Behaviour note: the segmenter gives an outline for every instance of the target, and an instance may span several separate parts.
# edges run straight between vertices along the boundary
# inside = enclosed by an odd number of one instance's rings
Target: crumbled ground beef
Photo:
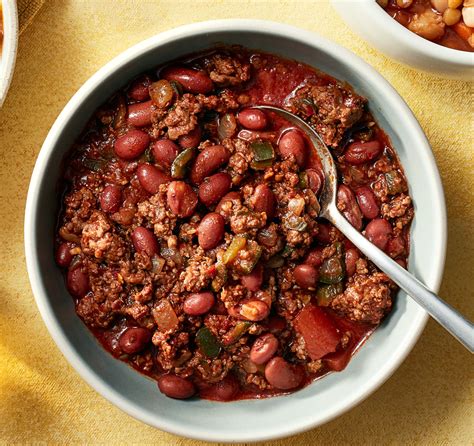
[[[209,73],[210,77],[217,86],[237,86],[250,79],[250,65],[248,62],[244,62],[238,59],[233,55],[229,55],[218,53],[206,60],[205,66]]]

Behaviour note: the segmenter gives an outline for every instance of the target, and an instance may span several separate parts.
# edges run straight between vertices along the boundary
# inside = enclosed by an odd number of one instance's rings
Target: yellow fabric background
[[[23,213],[29,178],[40,147],[55,118],[73,94],[98,68],[128,47],[156,33],[185,23],[218,18],[263,18],[287,23],[319,33],[351,49],[373,65],[394,85],[415,113],[431,142],[445,187],[449,219],[449,242],[445,275],[440,294],[473,320],[474,267],[474,205],[473,84],[442,79],[405,68],[377,53],[349,30],[325,1],[265,1],[223,0],[165,1],[63,0],[46,3],[20,38],[18,58],[12,87],[0,115],[0,424],[0,443],[95,444],[147,444],[192,446],[204,443],[180,438],[148,427],[121,412],[87,386],[62,357],[43,324],[30,290],[23,254]],[[367,400],[345,415],[317,429],[288,439],[270,442],[278,446],[356,444],[378,444],[463,445],[472,444],[474,437],[473,401],[474,379],[471,355],[431,320],[420,340],[406,361],[388,382]]]

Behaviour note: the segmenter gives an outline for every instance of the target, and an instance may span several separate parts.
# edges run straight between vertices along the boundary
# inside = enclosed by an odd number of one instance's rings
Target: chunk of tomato
[[[321,308],[314,305],[308,305],[299,312],[294,321],[296,329],[303,338],[305,342],[307,352],[312,360],[317,360],[330,353],[335,352],[340,342],[342,335],[332,320]]]

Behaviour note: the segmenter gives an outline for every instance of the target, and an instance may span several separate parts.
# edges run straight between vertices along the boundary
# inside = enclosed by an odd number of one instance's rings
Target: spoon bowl
[[[267,110],[277,114],[296,126],[306,134],[312,143],[321,161],[325,178],[322,190],[319,197],[320,211],[319,216],[328,220],[338,229],[370,260],[420,305],[441,325],[449,332],[472,353],[474,352],[474,326],[456,310],[445,302],[438,296],[386,254],[367,239],[349,223],[339,211],[336,204],[337,184],[337,176],[336,165],[329,149],[315,130],[303,120],[289,111],[277,107],[264,105],[253,107],[263,110]]]

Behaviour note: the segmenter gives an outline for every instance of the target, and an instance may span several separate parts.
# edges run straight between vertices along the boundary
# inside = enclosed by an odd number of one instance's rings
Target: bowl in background
[[[445,77],[463,80],[474,80],[474,53],[452,49],[436,44],[417,35],[400,24],[386,13],[383,8],[379,6],[375,0],[331,0],[334,8],[351,28],[356,33],[374,47],[390,57],[409,66],[436,74]]]
[[[85,83],[67,104],[52,127],[39,154],[30,183],[25,214],[25,250],[30,281],[41,314],[52,336],[66,358],[86,381],[101,394],[130,415],[157,428],[184,436],[208,441],[245,442],[271,439],[291,435],[322,424],[343,413],[364,399],[385,381],[407,356],[422,331],[427,319],[426,312],[403,293],[399,293],[392,313],[355,356],[344,371],[331,374],[290,395],[258,400],[247,400],[222,403],[199,399],[173,400],[160,393],[155,382],[140,374],[126,364],[115,359],[102,348],[75,312],[73,301],[65,287],[61,271],[55,266],[53,240],[59,203],[56,186],[61,173],[61,161],[95,109],[117,90],[138,74],[178,57],[208,48],[217,43],[238,44],[302,61],[351,84],[358,93],[368,98],[372,112],[391,139],[405,169],[417,213],[411,229],[412,244],[409,268],[430,288],[437,290],[441,280],[446,248],[446,218],[443,192],[437,168],[428,142],[411,111],[391,86],[371,67],[349,51],[312,33],[274,22],[235,19],[206,22],[183,26],[157,35],[129,49],[104,66]]]
[[[15,0],[1,0],[1,4],[3,11],[3,30],[4,34],[3,38],[3,42],[0,53],[0,107],[1,107],[6,97],[13,75],[16,57],[19,31],[18,30],[18,18],[16,2]]]

